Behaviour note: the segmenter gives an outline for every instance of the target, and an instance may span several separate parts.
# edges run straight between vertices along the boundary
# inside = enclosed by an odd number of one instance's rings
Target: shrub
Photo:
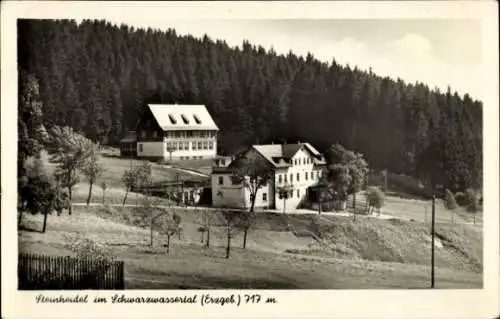
[[[366,213],[369,213],[372,208],[376,208],[378,210],[383,206],[385,197],[383,192],[379,188],[374,186],[369,186],[366,191],[366,195],[368,206],[368,212]]]
[[[457,192],[455,195],[455,199],[458,205],[464,207],[462,206],[466,206],[467,202],[467,199],[464,193],[462,192]]]

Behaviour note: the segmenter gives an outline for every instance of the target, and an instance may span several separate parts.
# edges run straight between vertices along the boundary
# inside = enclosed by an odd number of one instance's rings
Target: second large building
[[[164,158],[168,160],[182,160],[212,158],[216,157],[218,128],[204,105],[182,105],[148,104],[136,125],[137,157],[152,158]]]

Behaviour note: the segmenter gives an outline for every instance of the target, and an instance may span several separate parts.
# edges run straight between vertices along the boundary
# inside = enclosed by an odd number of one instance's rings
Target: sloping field
[[[124,185],[121,179],[125,171],[133,167],[137,167],[146,162],[146,160],[121,158],[119,156],[106,154],[99,154],[99,163],[106,169],[101,178],[107,181],[109,187],[124,188]],[[150,162],[152,169],[153,182],[168,180],[174,180],[178,173],[180,179],[193,179],[193,175],[166,167],[162,164]],[[56,166],[55,164],[49,162],[48,156],[46,152],[42,152],[42,159],[49,174],[52,173]],[[81,175],[81,181],[85,183],[85,178]]]
[[[380,213],[386,215],[390,215],[400,219],[420,221],[430,224],[431,222],[432,204],[431,200],[427,200],[411,198],[405,198],[389,195],[384,200],[384,204],[380,210]],[[435,219],[437,223],[473,224],[473,214],[466,211],[462,206],[454,210],[454,215],[452,218],[452,212],[446,209],[443,204],[442,200],[437,199],[435,205]],[[366,198],[364,192],[359,192],[356,196],[356,202],[364,205]],[[476,225],[482,225],[482,212],[478,212],[476,215]],[[352,196],[349,196],[349,201],[352,201]]]
[[[246,250],[241,249],[242,233],[236,234],[232,240],[232,251],[230,260],[224,259],[226,235],[219,212],[212,212],[213,223],[210,248],[206,248],[200,243],[201,235],[198,230],[202,212],[195,210],[176,210],[182,217],[183,233],[180,239],[174,237],[172,251],[168,256],[164,247],[166,240],[161,231],[161,225],[157,225],[154,234],[154,247],[149,246],[150,234],[147,224],[131,207],[111,209],[76,207],[73,215],[49,216],[48,232],[43,234],[33,231],[21,231],[19,238],[19,251],[63,255],[70,254],[65,245],[69,238],[82,237],[92,238],[106,244],[126,265],[127,288],[155,289],[188,288],[310,288],[426,288],[429,284],[430,247],[428,239],[429,229],[421,223],[359,217],[354,223],[349,217],[340,217],[305,215],[259,214],[255,225],[250,231]],[[437,287],[478,288],[482,287],[482,240],[480,232],[467,226],[438,225],[438,238],[444,247],[436,249]],[[41,229],[42,216],[26,215],[23,224],[27,229]]]
[[[429,227],[423,223],[393,219],[387,220],[381,220],[373,218],[358,218],[355,222],[343,217],[327,216],[323,220],[329,220],[329,224],[322,223],[317,234],[322,238],[308,249],[294,252],[325,256],[325,255],[340,258],[400,262],[398,263],[430,265],[431,238]],[[436,266],[475,272],[482,272],[482,233],[477,229],[466,225],[436,224]]]

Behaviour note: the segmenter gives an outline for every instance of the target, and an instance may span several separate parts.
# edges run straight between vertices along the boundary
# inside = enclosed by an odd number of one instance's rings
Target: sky
[[[124,23],[132,26],[165,30],[169,28],[175,29],[178,34],[200,37],[206,34],[213,39],[224,39],[230,46],[239,46],[245,39],[256,45],[260,45],[267,49],[273,47],[278,54],[286,53],[290,50],[299,55],[305,55],[310,52],[321,61],[331,62],[333,58],[339,63],[366,70],[371,67],[374,73],[396,79],[400,78],[408,82],[423,82],[432,88],[437,87],[444,92],[448,87],[462,95],[466,93],[477,99],[482,99],[481,66],[481,20],[421,19],[382,19],[378,20],[356,19],[298,19],[250,20],[235,19],[199,20],[157,20],[126,17],[110,21],[117,24]]]

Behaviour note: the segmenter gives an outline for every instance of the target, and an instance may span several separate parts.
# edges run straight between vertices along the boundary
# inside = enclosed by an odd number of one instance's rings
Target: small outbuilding
[[[128,131],[124,138],[123,137],[120,141],[120,156],[123,157],[136,157],[137,155],[137,135],[135,131]]]

